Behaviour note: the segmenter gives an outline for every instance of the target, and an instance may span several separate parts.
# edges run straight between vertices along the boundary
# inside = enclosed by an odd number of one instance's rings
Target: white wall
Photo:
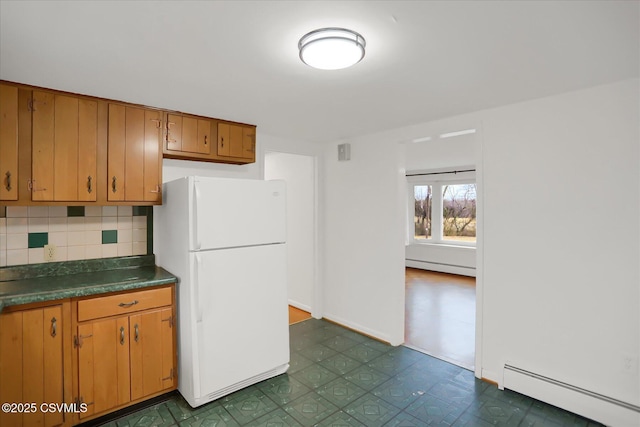
[[[448,127],[442,123],[442,126],[426,128],[421,132],[427,133],[424,137],[430,137],[430,140],[421,142],[405,142],[405,166],[407,173],[440,169],[451,169],[457,167],[475,166],[476,160],[475,134],[469,134],[446,138],[439,138],[439,134],[453,131],[466,130],[459,128],[459,124],[450,124],[454,127],[444,131],[440,130]]]
[[[640,336],[640,249],[640,231],[639,92],[638,79],[490,110],[483,112],[483,168],[484,210],[482,370],[484,376],[500,382],[505,362],[599,393],[634,404],[640,404],[640,378],[638,371]],[[633,359],[633,369],[624,370],[624,357]]]
[[[289,304],[304,310],[311,312],[315,278],[316,246],[315,242],[316,214],[316,193],[314,157],[304,155],[274,152],[266,152],[264,160],[264,179],[280,179],[286,181],[287,203],[287,237],[288,291]]]
[[[404,288],[398,285],[404,283],[404,247],[405,207],[404,147],[380,134],[351,140],[351,161],[337,161],[337,144],[328,144],[325,154],[325,241],[324,316],[328,318],[397,345],[404,341]]]

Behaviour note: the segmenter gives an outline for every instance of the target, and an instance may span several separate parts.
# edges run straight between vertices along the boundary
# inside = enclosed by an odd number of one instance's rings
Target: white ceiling
[[[0,79],[9,80],[259,125],[260,131],[275,136],[319,142],[332,141],[638,76],[640,59],[639,1],[588,1],[362,1],[248,1],[38,2],[0,1]],[[368,43],[365,59],[351,69],[332,71],[313,70],[298,59],[297,42],[307,31],[328,26],[348,27],[362,34]]]

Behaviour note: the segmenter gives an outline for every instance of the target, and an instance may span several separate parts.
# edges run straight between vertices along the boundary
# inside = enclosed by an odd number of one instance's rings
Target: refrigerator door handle
[[[200,193],[197,180],[194,184],[194,191],[192,211],[192,227],[193,237],[192,235],[193,240],[194,250],[201,250],[201,243],[198,232],[198,201],[200,197]]]
[[[196,322],[201,324],[203,315],[202,308],[202,302],[201,302],[199,289],[201,285],[199,280],[200,272],[200,267],[201,255],[196,252],[194,262],[194,270],[193,274],[194,282],[193,290],[194,298],[194,302],[196,310]]]

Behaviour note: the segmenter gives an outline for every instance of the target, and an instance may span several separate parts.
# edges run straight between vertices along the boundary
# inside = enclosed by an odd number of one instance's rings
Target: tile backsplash
[[[75,206],[71,207],[61,206],[8,206],[6,210],[6,217],[0,217],[0,267],[45,262],[45,245],[55,245],[55,258],[51,261],[65,261],[139,255],[145,255],[152,246],[148,240],[148,223],[151,219],[152,207],[122,206]]]

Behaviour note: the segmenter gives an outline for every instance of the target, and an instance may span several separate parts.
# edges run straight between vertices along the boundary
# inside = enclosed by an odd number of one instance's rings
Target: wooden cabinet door
[[[206,154],[211,154],[211,121],[207,120],[197,119],[197,125],[198,135],[197,144],[195,148],[197,153]]]
[[[174,386],[174,346],[171,307],[159,310],[144,312],[130,316],[129,324],[130,328],[131,374],[131,399],[136,400]]]
[[[230,125],[230,138],[229,156],[238,158],[243,156],[243,127],[236,125]]]
[[[10,85],[0,84],[0,189],[0,200],[18,200],[18,95],[18,88]]]
[[[167,117],[167,134],[166,132],[167,149],[171,150],[182,151],[182,116],[172,114],[168,114]]]
[[[61,425],[64,421],[64,414],[60,412],[40,412],[40,405],[44,403],[65,403],[63,385],[64,371],[63,367],[62,316],[62,307],[58,305],[49,307],[0,314],[0,398],[1,402],[36,403],[36,411],[21,414],[0,412],[0,425],[5,426],[37,425],[48,426]]]
[[[177,151],[188,153],[210,154],[211,150],[211,121],[200,119],[193,117],[167,114],[167,133],[166,135],[167,149]]]
[[[242,156],[243,158],[255,160],[256,134],[255,128],[251,127],[243,127],[242,130],[243,131],[242,138]]]
[[[127,316],[118,318],[95,321],[79,325],[77,329],[78,365],[78,385],[79,397],[87,406],[87,412],[80,414],[80,418],[84,418],[101,413],[117,406],[128,403],[130,398],[129,335],[129,320]]]
[[[34,91],[32,97],[32,201],[96,201],[95,191],[97,140],[97,102],[61,95],[56,95],[46,92]]]
[[[161,112],[147,109],[116,104],[109,104],[108,135],[108,201],[148,201],[161,203],[161,122]]]
[[[225,123],[218,123],[217,153],[220,156],[229,156],[230,148],[230,125]]]

